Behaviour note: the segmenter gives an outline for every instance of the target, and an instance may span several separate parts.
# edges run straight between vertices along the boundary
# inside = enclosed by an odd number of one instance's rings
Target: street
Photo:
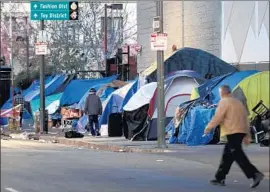
[[[251,146],[247,151],[250,158],[266,176],[265,180],[261,184],[257,189],[249,189],[249,182],[244,176],[238,167],[234,165],[230,174],[226,182],[227,186],[223,187],[212,186],[208,184],[208,180],[213,178],[221,153],[222,146],[207,146],[190,148],[172,153],[157,154],[135,153],[123,153],[109,152],[79,148],[67,147],[62,145],[27,141],[1,140],[1,192],[90,192],[125,192],[123,191],[135,192],[139,191],[146,192],[150,191],[161,192],[170,191],[193,192],[237,192],[241,190],[253,192],[265,192],[269,191],[269,148],[261,148],[257,146]]]

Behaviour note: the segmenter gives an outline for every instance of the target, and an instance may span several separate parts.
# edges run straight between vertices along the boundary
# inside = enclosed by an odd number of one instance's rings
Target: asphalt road
[[[245,178],[237,166],[234,166],[226,182],[228,186],[224,187],[210,186],[207,181],[212,178],[217,166],[220,153],[220,146],[216,147],[200,148],[191,148],[174,153],[162,154],[117,153],[67,147],[54,144],[48,144],[20,141],[5,141],[1,140],[1,192],[127,192],[165,192],[169,191],[190,192],[238,192],[241,190],[247,192],[269,192],[269,176],[264,180],[259,187],[253,190],[249,188],[249,181]],[[261,170],[269,168],[269,149],[250,148],[249,154]],[[268,158],[265,158],[265,152],[268,152]]]

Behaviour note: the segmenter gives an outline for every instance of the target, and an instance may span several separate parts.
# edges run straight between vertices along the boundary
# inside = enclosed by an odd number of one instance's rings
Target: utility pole
[[[183,49],[185,45],[184,42],[184,26],[185,28],[184,23],[184,15],[185,17],[184,12],[184,0],[182,0],[182,47]]]
[[[2,58],[2,1],[0,1],[0,58]]]
[[[104,23],[104,47],[105,63],[105,71],[106,77],[108,76],[108,72],[107,59],[107,4],[105,4],[105,5],[104,9],[105,7]]]
[[[28,17],[25,17],[25,22],[26,24],[25,29],[25,33],[26,49],[26,61],[27,77],[27,83],[29,83],[29,43],[28,28],[29,30],[28,23]]]
[[[164,51],[159,51],[161,50],[157,51],[157,67],[158,91],[158,124],[157,128],[158,136],[158,147],[161,148],[166,148],[165,131],[165,124],[164,119],[165,121],[164,93]],[[157,17],[161,18],[160,19],[160,28],[159,33],[163,33],[163,1],[158,1],[156,2],[157,12]]]
[[[10,58],[11,74],[11,86],[12,90],[11,88],[12,96],[12,113],[13,119],[15,115],[14,104],[15,104],[14,99],[14,74],[13,57],[13,32],[12,27],[13,29],[12,24],[13,26],[12,19],[12,3],[10,0],[9,9],[9,21],[10,23],[9,28],[9,32],[10,48]],[[13,121],[13,126],[15,122],[14,123],[14,118]]]
[[[45,128],[45,90],[44,73],[45,57],[44,55],[41,55],[40,72],[40,128],[43,132],[47,133],[48,130],[44,130]],[[41,20],[40,26],[42,32],[44,29],[44,20]]]

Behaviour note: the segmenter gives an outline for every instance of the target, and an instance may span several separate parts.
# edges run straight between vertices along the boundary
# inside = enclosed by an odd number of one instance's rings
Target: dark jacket
[[[87,98],[85,103],[84,112],[85,113],[88,115],[101,115],[102,113],[102,104],[100,99],[97,95],[93,94],[90,93]]]
[[[20,108],[20,112],[23,112],[24,110],[24,98],[21,94],[17,94],[14,98],[14,102],[15,106],[20,105],[21,105]]]

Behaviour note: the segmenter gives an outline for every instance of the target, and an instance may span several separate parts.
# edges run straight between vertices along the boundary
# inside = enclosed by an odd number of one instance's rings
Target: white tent
[[[150,103],[150,101],[152,98],[156,89],[157,85],[156,81],[151,83],[147,84],[143,86],[138,90],[124,107],[124,111],[133,111],[145,105]]]

